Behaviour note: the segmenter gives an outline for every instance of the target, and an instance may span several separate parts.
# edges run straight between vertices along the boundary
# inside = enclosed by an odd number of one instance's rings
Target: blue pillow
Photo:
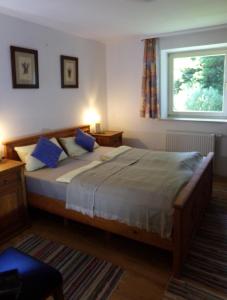
[[[57,166],[58,160],[63,150],[56,145],[47,138],[45,137],[40,137],[40,138],[34,150],[31,155],[42,162],[47,166],[51,168],[55,168]]]
[[[90,152],[92,152],[94,147],[95,142],[95,138],[88,134],[84,132],[78,128],[77,131],[75,141],[76,143],[85,149]]]

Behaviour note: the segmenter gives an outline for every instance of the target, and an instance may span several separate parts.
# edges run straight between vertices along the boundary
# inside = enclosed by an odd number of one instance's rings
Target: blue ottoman
[[[0,272],[5,272],[13,269],[17,269],[22,283],[20,295],[18,300],[39,300],[44,299],[50,296],[57,300],[63,300],[64,298],[62,288],[62,277],[59,271],[48,265],[31,256],[24,253],[15,248],[8,248],[0,254]]]

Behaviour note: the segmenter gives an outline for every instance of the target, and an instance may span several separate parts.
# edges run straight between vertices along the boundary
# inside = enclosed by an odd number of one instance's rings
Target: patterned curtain
[[[158,90],[157,61],[157,40],[158,39],[154,38],[144,40],[144,58],[143,65],[142,92],[142,98],[141,117],[146,117],[156,119],[154,118],[159,118],[159,107]]]

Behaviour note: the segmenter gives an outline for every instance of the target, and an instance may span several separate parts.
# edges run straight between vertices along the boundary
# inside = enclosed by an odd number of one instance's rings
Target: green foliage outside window
[[[194,90],[193,91],[186,103],[186,106],[188,110],[197,111],[222,111],[222,97],[219,93],[217,89],[215,89],[212,87],[201,90],[202,89],[198,89]]]
[[[187,91],[188,95],[187,99],[185,103],[187,110],[198,111],[222,111],[223,99],[224,68],[225,62],[225,55],[215,55],[217,56],[212,56],[192,57],[191,60],[197,61],[194,65],[194,67],[187,67],[181,68],[181,77],[174,81],[174,94],[177,95],[180,91],[185,90]]]

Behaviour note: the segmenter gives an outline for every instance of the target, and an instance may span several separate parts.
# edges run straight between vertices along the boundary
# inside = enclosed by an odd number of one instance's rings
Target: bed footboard
[[[203,214],[211,198],[212,194],[212,184],[213,162],[213,153],[209,153],[205,160],[202,164],[200,168],[195,172],[193,176],[189,182],[185,187],[179,194],[174,204],[174,213],[173,250],[173,270],[174,276],[179,277],[180,275],[182,266],[187,255],[192,237],[198,227]]]

